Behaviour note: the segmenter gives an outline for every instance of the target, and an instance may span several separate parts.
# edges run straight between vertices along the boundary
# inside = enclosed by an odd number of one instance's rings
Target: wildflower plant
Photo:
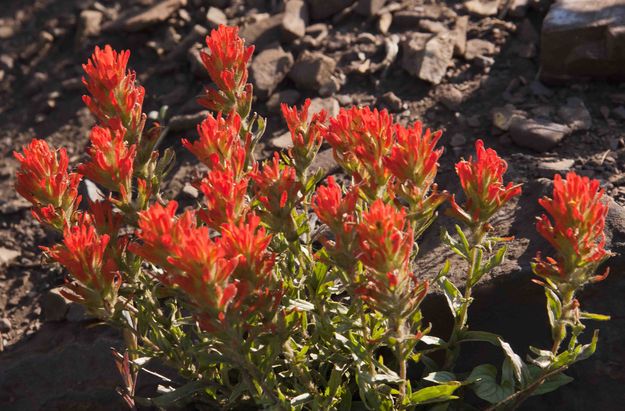
[[[521,194],[521,185],[505,181],[506,162],[478,139],[475,156],[455,164],[462,189],[461,199],[437,187],[435,180],[443,150],[438,144],[442,132],[427,129],[419,122],[407,127],[395,123],[386,110],[353,107],[330,119],[325,112],[311,113],[308,99],[301,108],[281,105],[294,147],[260,164],[253,158],[254,146],[263,134],[265,120],[252,111],[253,92],[246,69],[254,50],[239,37],[237,28],[221,26],[209,34],[202,60],[213,83],[197,101],[212,112],[197,127],[198,137],[180,142],[207,170],[193,182],[203,197],[187,210],[161,196],[160,187],[174,161],[172,150],[155,150],[163,134],[158,123],[147,129],[142,105],[145,91],[128,67],[130,52],[98,47],[84,68],[87,93],[83,100],[98,121],[91,131],[87,161],[71,169],[65,149],[55,149],[42,140],[34,140],[18,152],[17,191],[33,204],[34,218],[62,235],[62,241],[42,251],[68,270],[64,295],[84,305],[94,318],[122,329],[127,348],[113,356],[123,378],[120,392],[131,409],[139,404],[167,408],[191,402],[220,409],[326,410],[331,409],[411,410],[416,409],[457,410],[486,405],[490,409],[516,409],[528,396],[546,393],[571,380],[562,372],[595,351],[597,333],[587,345],[580,342],[586,319],[605,320],[607,316],[582,312],[576,294],[582,286],[605,279],[596,270],[611,255],[605,248],[604,224],[607,208],[597,182],[570,172],[565,179],[555,176],[553,197],[539,200],[547,213],[538,219],[537,230],[554,248],[536,257],[533,269],[545,290],[553,340],[552,349],[531,348],[533,354],[525,363],[500,336],[469,328],[468,308],[473,300],[472,288],[503,261],[509,239],[493,228],[492,217]],[[449,200],[448,214],[458,222],[453,235],[443,230],[442,239],[466,264],[452,268],[448,261],[434,277],[418,270],[418,241]],[[457,368],[463,342],[481,341],[499,346],[506,357],[501,369],[485,363],[470,370]],[[450,335],[435,336],[420,306],[436,288],[444,293],[455,321]],[[180,373],[184,385],[163,378],[160,396],[145,399],[134,395],[138,377],[149,370],[154,358]],[[322,144],[328,143],[348,182],[310,168]],[[78,185],[87,178],[108,192],[106,199],[79,209]],[[467,268],[462,291],[447,278],[449,270]]]

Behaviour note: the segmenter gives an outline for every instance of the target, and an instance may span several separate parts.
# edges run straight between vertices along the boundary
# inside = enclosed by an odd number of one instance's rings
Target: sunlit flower
[[[273,161],[266,161],[260,171],[257,166],[250,176],[255,184],[256,196],[268,212],[277,218],[283,217],[289,213],[300,199],[299,194],[301,186],[296,177],[296,173],[294,168],[286,165],[281,165],[278,153],[274,153]]]
[[[80,174],[67,172],[69,160],[65,149],[54,150],[44,140],[34,139],[23,149],[23,153],[13,152],[20,165],[19,169],[16,173],[16,191],[34,205],[33,214],[38,220],[49,223],[60,229],[64,228],[62,223],[74,213],[80,201],[78,194],[78,185],[81,178]]]
[[[466,199],[462,207],[457,204],[453,195],[451,201],[451,214],[468,225],[473,226],[486,223],[491,216],[511,199],[521,194],[521,185],[510,183],[504,186],[503,176],[507,169],[507,163],[492,149],[485,149],[482,140],[476,140],[476,159],[463,160],[457,163],[455,168],[460,180]]]
[[[73,279],[78,281],[79,285],[67,286],[75,294],[68,294],[68,297],[99,307],[104,300],[110,304],[114,302],[121,283],[121,277],[115,261],[107,250],[111,238],[106,234],[99,235],[96,231],[95,226],[89,223],[89,219],[84,219],[76,225],[66,227],[63,234],[63,243],[50,248],[43,248],[48,255],[67,269]],[[99,298],[94,298],[95,294]]]
[[[104,126],[116,129],[124,128],[128,131],[127,140],[131,143],[136,142],[143,128],[145,120],[142,113],[142,107],[145,91],[143,87],[136,84],[136,75],[134,71],[127,70],[127,65],[130,55],[128,50],[120,52],[114,50],[107,44],[103,49],[96,47],[87,64],[82,65],[87,77],[83,77],[83,82],[91,96],[83,95],[83,100],[90,110]]]
[[[309,166],[316,155],[327,133],[327,128],[325,125],[327,114],[324,110],[314,114],[309,118],[310,99],[306,99],[305,103],[299,111],[296,107],[288,107],[284,102],[281,106],[282,113],[290,132],[293,144],[293,148],[290,151],[296,167],[301,174]]]
[[[232,113],[226,117],[222,117],[221,112],[214,117],[210,114],[196,127],[200,138],[192,143],[185,139],[182,140],[183,146],[196,156],[199,160],[211,169],[231,169],[237,178],[242,175],[245,159],[246,152],[239,137],[241,126],[241,117],[236,113]]]
[[[101,185],[112,191],[121,191],[120,187],[123,187],[125,193],[129,193],[132,182],[133,168],[133,162],[136,155],[136,145],[130,145],[125,141],[123,129],[113,130],[97,126],[93,126],[90,136],[91,145],[87,150],[91,158],[89,162],[83,164],[78,167],[79,172],[96,183]]]
[[[389,154],[394,140],[391,115],[385,110],[379,111],[375,109],[354,107],[348,110],[342,109],[336,117],[330,119],[330,126],[326,138],[333,149],[333,153],[336,160],[354,179],[357,184],[364,183],[362,187],[371,197],[375,199],[378,188],[384,186],[388,180],[390,174],[384,163],[384,157]]]
[[[200,54],[203,63],[212,81],[217,86],[217,90],[209,88],[205,89],[205,94],[197,101],[210,110],[228,113],[235,110],[244,116],[249,112],[252,95],[251,85],[247,84],[248,74],[247,66],[254,51],[254,46],[245,47],[244,40],[240,38],[237,27],[232,27],[220,25],[217,29],[213,29],[206,39],[208,51]]]
[[[198,216],[210,227],[217,230],[222,224],[229,223],[237,223],[247,210],[248,206],[245,197],[248,186],[248,178],[243,178],[237,181],[231,168],[224,170],[212,170],[200,181],[198,189],[204,194],[204,203],[206,207],[202,209],[198,212]]]
[[[605,220],[608,210],[608,206],[603,200],[604,191],[599,187],[599,181],[580,176],[570,171],[564,180],[560,175],[555,175],[554,179],[553,198],[544,197],[538,200],[550,216],[543,214],[538,220],[536,227],[538,232],[553,246],[557,253],[556,257],[543,259],[538,255],[536,259],[535,271],[538,275],[560,281],[571,281],[579,285],[589,280],[600,263],[604,261],[610,254],[605,248]]]

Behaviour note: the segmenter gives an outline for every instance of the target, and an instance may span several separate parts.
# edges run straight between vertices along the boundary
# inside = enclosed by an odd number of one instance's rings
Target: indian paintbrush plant
[[[156,122],[148,128],[142,105],[145,92],[128,66],[130,52],[98,47],[84,67],[87,94],[82,99],[98,121],[91,131],[87,162],[71,168],[65,149],[52,147],[44,140],[35,140],[14,155],[20,163],[15,189],[32,204],[36,220],[62,235],[62,241],[42,251],[68,271],[64,296],[83,305],[95,319],[121,329],[127,348],[113,354],[124,383],[119,391],[131,409],[140,404],[166,408],[192,402],[219,409],[250,407],[286,410],[368,409],[375,410],[412,410],[515,409],[530,396],[549,392],[572,380],[562,372],[595,352],[597,332],[589,339],[583,334],[586,320],[607,320],[607,316],[583,312],[576,295],[583,286],[602,280],[608,273],[596,274],[611,252],[605,250],[604,224],[607,208],[598,182],[569,172],[565,179],[555,175],[553,197],[539,200],[546,213],[538,218],[537,230],[553,247],[536,256],[533,269],[546,293],[553,346],[531,349],[532,354],[523,361],[499,335],[471,329],[468,315],[474,288],[484,276],[502,263],[510,237],[498,235],[491,218],[521,192],[521,185],[505,181],[507,163],[478,139],[475,156],[455,164],[463,193],[461,200],[434,184],[443,149],[437,146],[442,132],[432,132],[419,122],[408,127],[394,123],[388,112],[360,106],[342,110],[332,119],[325,112],[311,113],[308,99],[301,108],[281,106],[293,147],[260,164],[254,159],[254,147],[263,134],[265,119],[252,112],[253,91],[246,71],[254,47],[246,47],[236,28],[221,26],[209,35],[201,58],[213,83],[197,101],[212,112],[197,126],[198,138],[181,141],[207,170],[193,182],[203,196],[194,207],[181,210],[176,202],[163,198],[159,189],[175,160],[171,149],[158,150],[167,129]],[[438,216],[438,208],[448,201],[447,215],[457,221],[454,233],[442,232],[442,239],[466,264],[452,268],[449,260],[434,277],[418,271],[418,240]],[[449,336],[434,336],[420,305],[435,289],[444,293],[455,322]],[[145,399],[135,395],[136,382],[155,358],[178,372],[185,385],[163,379],[160,396]],[[480,341],[498,346],[506,357],[501,367],[486,363],[469,370],[457,368],[464,341]],[[310,166],[323,143],[328,143],[348,180],[347,184]],[[108,192],[105,198],[82,207],[77,185],[86,178]],[[461,290],[446,277],[450,270],[467,270]]]

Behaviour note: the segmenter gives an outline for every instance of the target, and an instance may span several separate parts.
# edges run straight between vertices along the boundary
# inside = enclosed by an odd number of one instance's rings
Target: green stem
[[[404,348],[405,332],[405,318],[399,318],[395,321],[394,328],[395,348],[395,355],[398,362],[399,374],[400,379],[398,404],[403,404],[406,393],[407,369],[407,361]]]

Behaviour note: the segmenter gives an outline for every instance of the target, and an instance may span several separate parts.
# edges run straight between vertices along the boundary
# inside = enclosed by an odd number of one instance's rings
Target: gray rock
[[[280,149],[288,149],[292,147],[293,145],[291,135],[289,131],[286,131],[281,134],[274,137],[270,140],[271,145],[275,148]]]
[[[575,159],[569,159],[565,158],[563,159],[552,159],[552,161],[547,160],[541,161],[536,165],[536,168],[542,177],[553,178],[553,174],[565,174],[572,169],[575,163]]]
[[[402,43],[403,58],[402,59],[402,67],[410,74],[433,84],[440,83],[452,61],[454,46],[454,41],[453,36],[448,32],[433,35],[421,33],[415,33]]]
[[[625,63],[625,2],[621,0],[560,0],[554,3],[543,21],[541,39],[541,80],[551,82],[559,82],[574,79],[595,78],[593,77],[625,78],[623,67]]]
[[[488,41],[480,39],[472,39],[467,41],[465,55],[466,60],[472,60],[478,57],[483,56],[489,56],[495,54],[496,50],[496,46],[492,43]]]
[[[421,19],[423,20],[420,20],[418,25],[419,29],[420,29],[426,32],[435,33],[440,33],[448,31],[447,27],[443,23],[436,21],[425,19]]]
[[[191,114],[186,114],[173,116],[170,120],[168,126],[170,131],[174,132],[190,130],[194,128],[203,120],[204,120],[209,113],[210,112],[206,110],[204,110],[199,112]]]
[[[282,22],[284,14],[280,13],[255,22],[243,27],[240,31],[240,36],[245,40],[248,45],[254,45],[257,52],[274,43],[280,41],[282,29]]]
[[[84,38],[89,37],[94,37],[99,35],[101,31],[101,26],[103,18],[103,14],[99,11],[93,10],[83,10],[80,14],[78,21],[76,36],[77,42],[81,42]]]
[[[378,24],[377,26],[379,31],[383,34],[387,34],[391,25],[393,20],[393,16],[390,12],[385,12],[380,15],[380,16],[378,20]]]
[[[285,3],[285,9],[282,21],[282,39],[288,42],[291,42],[298,38],[303,37],[305,34],[309,18],[308,8],[305,2],[301,0],[290,0]]]
[[[309,117],[323,110],[327,111],[328,118],[334,117],[338,114],[340,110],[340,106],[336,98],[328,97],[330,98],[313,98],[310,105],[309,110]]]
[[[4,247],[0,247],[0,267],[5,266],[10,264],[21,255],[21,251],[14,250]]]
[[[592,116],[581,99],[577,98],[569,98],[566,105],[559,108],[558,113],[559,117],[573,130],[589,130],[592,126]]]
[[[201,56],[201,51],[203,47],[201,43],[197,43],[187,50],[187,59],[190,64],[192,73],[196,77],[200,79],[208,79],[209,77],[208,73],[203,63]]]
[[[3,317],[4,318],[0,318],[0,333],[5,333],[10,331],[12,326],[11,322],[9,318]]]
[[[228,25],[228,20],[226,14],[220,9],[216,7],[209,7],[206,16],[206,20],[209,28],[216,28],[220,25]]]
[[[464,56],[466,51],[467,43],[467,33],[469,20],[469,16],[459,16],[456,20],[455,25],[453,31],[454,41],[454,55],[460,56]]]
[[[457,110],[462,103],[464,99],[463,93],[451,84],[446,84],[438,87],[435,92],[436,99],[442,104],[449,109],[453,111]]]
[[[356,5],[355,12],[364,16],[373,16],[377,14],[380,9],[384,6],[386,0],[358,0],[357,7]]]
[[[250,75],[251,81],[254,87],[255,94],[262,100],[266,100],[273,92],[278,85],[286,76],[289,72],[294,62],[292,54],[283,50],[279,45],[272,48],[267,48],[254,57],[250,70]]]
[[[62,287],[57,287],[46,292],[42,297],[41,302],[42,314],[45,321],[60,321],[64,320],[72,302],[61,294]]]
[[[568,126],[551,122],[547,120],[539,120],[527,119],[519,117],[515,117],[510,124],[510,136],[513,142],[519,146],[529,148],[538,152],[544,152],[553,148],[573,131]]]
[[[351,5],[355,0],[308,0],[307,2],[309,6],[310,17],[314,20],[322,20],[327,18],[343,10]]]
[[[390,111],[395,112],[399,112],[403,107],[403,103],[401,99],[397,95],[391,91],[390,91],[380,96],[380,102],[386,106]]]
[[[450,145],[453,147],[460,147],[466,144],[467,140],[465,136],[462,134],[456,133],[451,137],[450,141]]]
[[[122,15],[116,20],[104,27],[105,30],[110,31],[121,30],[131,32],[140,31],[154,25],[165,21],[183,6],[186,5],[186,0],[162,0],[146,10],[139,11],[138,13],[126,14]]]
[[[489,16],[493,16],[497,14],[500,1],[498,0],[469,0],[464,3],[467,10],[471,13],[476,15],[485,17]]]
[[[505,131],[509,130],[513,121],[517,118],[527,118],[527,112],[521,110],[517,110],[512,104],[508,104],[503,107],[496,107],[491,110],[491,114],[492,120],[493,125],[499,129]]]
[[[331,174],[337,172],[340,168],[333,155],[333,149],[326,149],[319,152],[312,162],[310,168],[310,172],[314,173],[321,169],[325,171],[326,174]]]
[[[285,89],[273,93],[266,103],[267,107],[270,112],[279,112],[281,109],[281,104],[284,103],[288,105],[288,106],[292,106],[296,104],[300,98],[300,94],[297,90],[293,89]]]
[[[312,52],[305,49],[300,55],[288,74],[290,78],[294,81],[297,87],[305,90],[318,91],[323,88],[329,87],[334,80],[333,75],[337,63],[331,58],[320,52]]]

